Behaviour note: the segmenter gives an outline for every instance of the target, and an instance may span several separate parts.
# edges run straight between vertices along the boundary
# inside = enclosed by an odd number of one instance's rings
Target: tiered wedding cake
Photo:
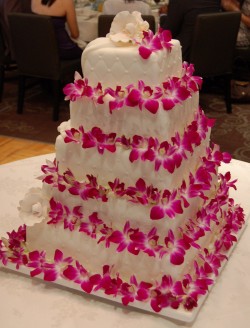
[[[70,100],[70,120],[61,124],[56,142],[56,160],[42,166],[43,189],[31,189],[20,204],[20,214],[26,224],[9,234],[9,240],[0,240],[0,258],[5,265],[12,262],[30,269],[31,276],[42,275],[45,280],[54,281],[62,279],[72,282],[88,293],[99,293],[125,304],[148,304],[154,312],[158,312],[165,308],[192,310],[197,304],[199,296],[206,294],[233,243],[237,240],[235,236],[244,223],[243,211],[229,196],[229,188],[235,188],[235,181],[230,181],[230,174],[217,174],[220,162],[230,162],[230,155],[221,153],[217,145],[209,146],[210,130],[214,122],[207,118],[198,104],[201,79],[193,75],[193,66],[181,61],[181,46],[177,40],[172,40],[169,31],[159,31],[155,36],[148,28],[148,23],[142,20],[139,13],[122,12],[114,19],[110,33],[106,38],[98,38],[88,45],[82,56],[83,79],[76,73],[74,82],[64,88],[66,98]]]

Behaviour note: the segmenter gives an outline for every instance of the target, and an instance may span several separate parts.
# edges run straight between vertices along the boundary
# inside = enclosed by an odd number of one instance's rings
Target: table
[[[97,11],[92,10],[88,7],[79,7],[81,8],[76,8],[76,15],[80,34],[78,39],[81,41],[89,42],[93,40],[98,37],[98,17],[101,13]]]
[[[181,328],[185,327],[200,328],[244,328],[248,327],[250,303],[250,281],[249,277],[250,271],[250,227],[247,225],[246,229],[217,282],[211,291],[195,322],[191,325],[186,324],[167,319],[155,314],[147,313],[131,308],[125,308],[108,301],[104,301],[93,297],[53,285],[12,272],[0,268],[0,313],[1,327],[8,328],[18,327],[23,328],[29,328],[34,326],[38,328],[80,328],[84,327],[91,328],[101,327],[106,328],[131,328],[141,326],[145,328]],[[17,208],[19,200],[23,198],[25,192],[31,187],[40,186],[40,181],[34,178],[41,175],[40,166],[45,163],[46,158],[53,160],[54,155],[50,154],[30,158],[0,166],[0,197],[1,201],[0,222],[0,236],[22,224],[18,218]],[[223,165],[220,171],[225,172],[230,170],[233,178],[238,177],[238,192],[232,192],[232,196],[244,207],[246,213],[250,213],[250,204],[249,200],[250,190],[250,163],[233,160],[230,165]]]
[[[103,13],[96,11],[93,10],[89,7],[77,7],[76,10],[76,14],[79,30],[80,35],[79,35],[78,39],[75,40],[82,49],[86,45],[85,42],[89,42],[93,40],[98,37],[98,17]],[[156,29],[159,22],[159,18],[158,9],[153,9],[152,11],[152,15],[154,15],[156,22]]]

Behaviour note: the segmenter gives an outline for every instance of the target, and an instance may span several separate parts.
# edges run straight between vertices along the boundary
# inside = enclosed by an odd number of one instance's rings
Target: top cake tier
[[[125,31],[129,24],[123,26],[111,27],[111,32],[106,38],[98,38],[89,43],[85,49],[82,56],[82,68],[84,77],[87,79],[90,85],[95,86],[100,82],[103,88],[116,88],[116,86],[126,87],[132,83],[135,84],[141,79],[146,85],[153,87],[160,85],[170,77],[181,77],[182,65],[181,47],[178,40],[171,40],[169,48],[163,46],[162,49],[153,50],[157,45],[150,39],[151,33],[142,43],[134,41],[133,36],[130,42],[116,42],[112,36],[122,39],[126,35]],[[146,60],[140,52],[143,45],[147,50],[152,51]],[[162,42],[166,44],[166,40],[157,40],[159,45]],[[121,32],[118,31],[120,27]]]

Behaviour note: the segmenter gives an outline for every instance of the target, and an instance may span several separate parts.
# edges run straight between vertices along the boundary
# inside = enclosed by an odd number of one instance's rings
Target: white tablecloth
[[[211,291],[194,323],[190,325],[163,318],[161,316],[115,305],[111,302],[105,301],[80,293],[53,285],[12,272],[0,268],[0,327],[7,328],[28,328],[32,327],[41,328],[95,328],[99,327],[108,328],[131,328],[135,327],[152,328],[178,328],[182,327],[203,328],[245,328],[249,327],[250,307],[250,227],[248,226],[225,267],[217,283]],[[27,159],[0,166],[0,198],[1,202],[0,221],[0,235],[4,236],[6,231],[10,231],[22,224],[18,218],[17,206],[27,189],[34,186],[39,186],[41,182],[34,179],[41,174],[40,168],[47,158],[54,159],[52,154]],[[230,170],[233,178],[238,177],[238,192],[233,192],[232,196],[244,207],[246,213],[250,213],[250,164],[234,160],[231,164],[221,167],[221,173]]]
[[[79,30],[80,35],[79,36],[78,40],[75,40],[79,45],[81,48],[83,44],[84,46],[84,42],[89,42],[93,40],[98,37],[98,16],[101,15],[101,12],[91,10],[89,7],[80,7],[76,8],[76,13]],[[152,15],[154,15],[156,23],[156,31],[159,21],[158,9],[154,9],[153,11],[152,9]]]
[[[93,40],[98,37],[98,16],[101,14],[97,11],[94,11],[87,7],[83,7],[85,8],[76,8],[76,12],[78,25],[80,34],[79,36],[79,40],[82,41],[89,42]]]

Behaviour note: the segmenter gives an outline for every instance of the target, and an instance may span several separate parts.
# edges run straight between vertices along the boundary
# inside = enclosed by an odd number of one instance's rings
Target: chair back
[[[160,14],[159,23],[160,27],[166,26],[165,25],[165,23],[167,19],[167,15],[166,14],[162,14],[161,16]]]
[[[0,65],[3,65],[4,61],[5,53],[5,46],[3,37],[2,32],[1,23],[0,26]]]
[[[20,74],[41,78],[45,78],[54,80],[58,80],[60,75],[60,63],[58,47],[55,32],[51,18],[48,16],[29,13],[12,13],[8,14],[9,20],[11,36],[18,68]]]
[[[115,16],[116,15],[109,15],[103,14],[98,16],[98,37],[106,37],[106,35],[110,32],[110,28],[112,23]],[[156,25],[155,21],[155,17],[152,15],[142,15],[142,19],[148,22],[150,30],[152,30],[155,34]]]
[[[193,63],[195,67],[195,74],[206,78],[220,76],[232,73],[233,62],[237,36],[239,28],[241,14],[238,12],[220,12],[218,13],[201,14],[197,16],[192,42],[190,58],[190,63]]]

